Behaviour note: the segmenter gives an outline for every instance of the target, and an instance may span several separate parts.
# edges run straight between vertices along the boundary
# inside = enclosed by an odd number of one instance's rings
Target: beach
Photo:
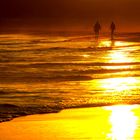
[[[0,125],[0,140],[23,140],[25,139],[36,140],[89,140],[139,140],[140,138],[140,106],[138,105],[119,105],[115,106],[97,107],[92,108],[70,109],[64,110],[59,113],[42,115],[33,115],[24,117],[20,117],[13,120],[9,122],[5,122],[1,124]]]
[[[48,0],[1,0],[0,7],[0,140],[93,140],[140,140],[140,17],[140,0]]]
[[[109,139],[126,140],[130,138],[138,139],[139,135],[139,121],[138,121],[140,116],[139,112],[140,96],[140,63],[139,59],[140,53],[140,46],[139,33],[124,33],[116,34],[116,37],[114,41],[110,40],[107,35],[102,35],[98,42],[95,42],[93,35],[85,34],[73,34],[69,35],[47,34],[36,33],[24,34],[0,34],[0,82],[0,122],[4,122],[0,124],[1,129],[0,140],[13,140],[27,138],[30,133],[31,140],[48,139],[98,139]],[[115,116],[121,116],[120,120],[125,119],[132,121],[131,131],[131,135],[126,134],[119,137],[115,129],[120,130],[121,126],[118,128],[114,128],[115,123],[114,119],[110,124],[110,118],[115,111],[113,111],[116,105],[121,105],[117,111]],[[127,130],[128,122],[123,128]],[[37,114],[47,114],[45,115],[35,115]],[[6,132],[6,128],[11,130]],[[127,105],[128,107],[123,107],[123,105]],[[124,111],[127,115],[123,114]]]

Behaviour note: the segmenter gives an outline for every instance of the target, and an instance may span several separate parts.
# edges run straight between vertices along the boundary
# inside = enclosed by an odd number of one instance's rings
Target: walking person
[[[99,22],[97,21],[94,26],[95,38],[96,41],[98,41],[99,37],[100,29],[101,31],[101,26]]]
[[[115,23],[113,22],[112,22],[110,27],[111,31],[111,40],[114,40],[114,35],[116,27]]]

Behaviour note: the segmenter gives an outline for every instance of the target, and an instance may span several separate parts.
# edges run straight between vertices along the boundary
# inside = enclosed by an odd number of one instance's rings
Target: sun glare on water
[[[103,46],[104,47],[110,47],[111,45],[111,41],[102,41],[99,43],[99,47]]]
[[[126,42],[126,41],[115,41],[115,40],[112,40],[112,41],[111,40],[103,40],[99,42],[99,46],[104,46],[105,47],[106,46],[106,47],[111,47],[112,46],[112,47],[114,46],[114,47],[126,47],[126,46],[136,45],[137,43],[134,42]],[[113,46],[112,45],[113,45]]]
[[[127,56],[128,55],[124,53],[126,52],[119,51],[115,51],[111,53],[107,56],[110,58],[109,62],[114,63],[120,63],[131,62],[132,60]]]
[[[117,41],[115,41],[114,44],[116,47],[119,46],[117,47],[122,46],[128,46],[134,44],[130,42]]]
[[[138,82],[137,81],[135,77],[127,77],[125,78],[111,78],[102,80],[102,87],[107,91],[113,91],[111,90],[118,91],[129,90],[134,87],[132,86],[134,85]]]
[[[117,47],[128,46],[133,44],[135,44],[131,42],[117,41],[103,40],[105,41],[101,41],[99,44],[99,47],[103,47],[101,46],[106,47]]]

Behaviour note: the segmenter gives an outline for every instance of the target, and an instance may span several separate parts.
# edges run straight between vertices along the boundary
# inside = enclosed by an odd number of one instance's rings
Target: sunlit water
[[[34,140],[86,140],[139,140],[140,138],[140,106],[136,105],[117,105],[119,106],[103,107],[99,107],[79,109],[73,109],[65,110],[57,114],[37,115],[30,116],[18,118],[10,122],[2,123],[0,126],[0,136],[1,140],[23,140],[27,139]]]
[[[1,104],[12,104],[22,106],[42,105],[57,106],[64,108],[80,106],[93,106],[115,104],[139,104],[140,96],[140,58],[139,60],[140,52],[140,34],[121,34],[116,36],[116,40],[112,43],[109,39],[104,37],[99,40],[95,47],[95,44],[93,36],[83,35],[66,36],[46,35],[35,35],[13,34],[4,34],[0,36],[0,96]]]
[[[139,136],[140,132],[139,128],[140,124],[140,119],[139,106],[135,106],[131,105],[140,103],[140,51],[140,34],[120,34],[116,36],[116,40],[112,42],[106,37],[101,38],[98,43],[94,42],[93,36],[87,35],[61,36],[51,35],[43,35],[5,34],[0,34],[0,104],[5,104],[7,111],[5,109],[2,105],[0,109],[5,113],[0,114],[0,116],[10,118],[17,116],[19,110],[20,116],[26,114],[26,111],[23,107],[21,113],[19,109],[10,116],[10,106],[11,110],[15,107],[7,105],[8,104],[24,107],[28,107],[48,106],[56,108],[85,107],[94,106],[95,108],[75,110],[67,110],[59,114],[45,116],[43,120],[39,121],[40,115],[35,117],[37,121],[31,116],[28,121],[15,120],[9,123],[3,123],[0,127],[0,140],[13,140],[26,139],[35,140],[56,139],[61,140],[66,139],[79,139],[98,140],[102,139],[117,140],[130,140],[134,139],[139,140]],[[125,104],[130,105],[128,106],[95,107],[96,106],[102,106],[111,105],[114,104],[116,105]],[[32,108],[28,108],[28,114],[34,114]],[[36,113],[42,112],[37,110],[42,108],[37,108]]]

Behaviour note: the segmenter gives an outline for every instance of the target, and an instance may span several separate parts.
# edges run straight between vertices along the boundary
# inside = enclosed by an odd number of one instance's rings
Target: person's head
[[[114,24],[113,20],[111,24],[115,25],[115,22]]]

